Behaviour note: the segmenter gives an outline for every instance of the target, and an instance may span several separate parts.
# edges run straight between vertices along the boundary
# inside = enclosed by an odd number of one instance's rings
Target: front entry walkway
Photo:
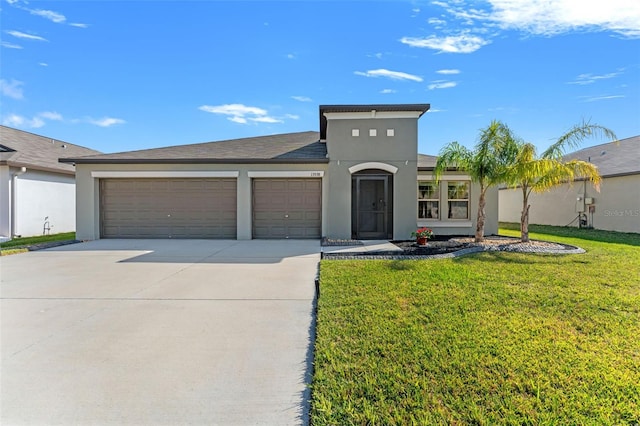
[[[313,348],[315,280],[320,248],[319,240],[232,241],[208,240],[101,240],[0,258],[1,336],[2,364],[0,410],[0,424],[194,425],[307,424]]]

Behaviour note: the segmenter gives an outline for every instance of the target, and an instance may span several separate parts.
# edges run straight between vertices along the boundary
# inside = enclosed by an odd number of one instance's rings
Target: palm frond
[[[546,150],[542,154],[542,158],[560,158],[565,154],[567,149],[575,149],[579,147],[581,142],[585,139],[593,136],[597,137],[606,138],[610,140],[616,140],[617,137],[613,131],[603,126],[592,124],[588,121],[583,121],[582,123],[575,125]]]

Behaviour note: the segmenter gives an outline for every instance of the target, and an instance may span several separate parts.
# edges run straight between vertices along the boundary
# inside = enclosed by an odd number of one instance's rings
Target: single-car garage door
[[[321,238],[321,208],[322,180],[311,178],[255,178],[252,183],[253,219],[253,238]]]
[[[119,178],[115,179],[100,179],[101,237],[107,238],[236,238],[236,179],[208,178]]]

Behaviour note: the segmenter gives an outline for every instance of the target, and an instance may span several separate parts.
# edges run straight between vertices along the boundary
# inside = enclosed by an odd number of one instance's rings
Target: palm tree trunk
[[[528,203],[528,199],[527,188],[523,186],[523,206],[521,214],[520,230],[521,232],[521,242],[529,242],[529,233],[528,229],[529,219],[529,212],[530,206]]]
[[[479,199],[478,212],[476,229],[475,236],[475,242],[484,242],[484,228],[486,215],[485,212],[485,192],[486,192],[485,188],[481,188]]]

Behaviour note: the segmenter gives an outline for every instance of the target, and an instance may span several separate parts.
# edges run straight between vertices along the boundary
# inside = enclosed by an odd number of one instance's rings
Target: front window
[[[421,181],[418,185],[418,219],[439,219],[439,185],[432,181]]]
[[[469,219],[469,182],[448,182],[448,192],[447,190],[448,198],[448,219]]]

